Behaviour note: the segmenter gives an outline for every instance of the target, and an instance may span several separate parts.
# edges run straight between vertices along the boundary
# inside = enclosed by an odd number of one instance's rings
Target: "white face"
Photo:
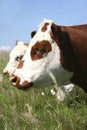
[[[51,35],[51,25],[54,23],[50,20],[45,20],[40,24],[39,29],[35,35],[31,40],[28,48],[22,60],[23,60],[19,65],[18,67],[13,74],[11,78],[12,84],[17,87],[19,88],[23,88],[30,87],[32,85],[34,85],[36,87],[45,87],[53,83],[52,76],[53,75],[57,78],[59,85],[61,84],[64,78],[63,78],[62,74],[69,75],[66,77],[71,77],[71,73],[70,75],[67,71],[65,71],[61,65],[60,60],[60,51],[56,42],[52,39],[50,33]],[[65,82],[63,83],[67,83],[68,82],[68,78],[65,78]],[[19,67],[20,66],[22,67]]]
[[[24,42],[17,41],[16,45],[12,51],[11,52],[9,57],[9,61],[3,71],[4,74],[6,74],[10,75],[14,72],[18,65],[20,61],[24,55],[25,51],[26,52],[28,45],[23,43]]]

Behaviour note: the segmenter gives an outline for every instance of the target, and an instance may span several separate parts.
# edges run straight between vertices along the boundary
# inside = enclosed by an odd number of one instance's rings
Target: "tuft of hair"
[[[16,45],[23,45],[25,43],[22,41],[17,41],[16,39]]]
[[[48,19],[43,19],[43,21],[39,24],[39,28],[42,28],[43,27],[45,23],[49,23],[50,24],[54,23],[52,20]]]

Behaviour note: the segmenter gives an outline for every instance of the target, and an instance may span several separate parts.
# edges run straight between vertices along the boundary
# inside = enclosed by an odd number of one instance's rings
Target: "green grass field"
[[[64,102],[60,103],[57,101],[56,96],[57,95],[51,95],[50,90],[52,87],[52,86],[42,89],[35,89],[33,88],[27,91],[25,91],[19,90],[13,87],[10,83],[8,77],[3,76],[3,79],[1,83],[0,81],[0,130],[87,130],[87,96],[80,88],[76,87],[70,97],[65,100]],[[8,60],[8,55],[5,53],[0,53],[0,76],[2,73],[2,71],[6,64]],[[43,92],[46,94],[42,96],[41,93]]]

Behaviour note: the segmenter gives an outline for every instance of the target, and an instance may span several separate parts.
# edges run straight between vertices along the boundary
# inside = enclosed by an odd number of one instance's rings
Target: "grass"
[[[55,95],[51,95],[50,90],[52,87],[52,86],[42,89],[35,89],[33,88],[28,91],[22,91],[15,88],[10,84],[8,77],[3,76],[3,80],[4,81],[0,82],[0,130],[87,130],[87,96],[80,88],[76,87],[70,97],[68,98],[63,102],[59,103],[57,100]],[[2,74],[2,71],[6,64],[8,60],[7,54],[5,54],[3,53],[4,56],[1,56],[2,54],[2,52],[0,55],[1,58],[0,59],[0,74]],[[46,94],[42,96],[41,93],[43,92]]]

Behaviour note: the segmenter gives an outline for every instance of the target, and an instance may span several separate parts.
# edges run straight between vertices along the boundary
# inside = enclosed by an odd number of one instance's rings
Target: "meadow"
[[[83,90],[76,86],[73,91],[67,99],[61,103],[57,101],[56,95],[52,95],[50,92],[51,89],[53,89],[53,86],[49,86],[45,88],[41,89],[38,89],[32,88],[26,91],[19,90],[11,85],[9,81],[9,77],[5,76],[2,75],[2,73],[3,69],[8,61],[8,53],[6,52],[0,52],[0,78],[1,76],[2,80],[0,80],[0,130],[87,130],[87,96],[83,91]],[[44,94],[41,93],[44,92]]]

